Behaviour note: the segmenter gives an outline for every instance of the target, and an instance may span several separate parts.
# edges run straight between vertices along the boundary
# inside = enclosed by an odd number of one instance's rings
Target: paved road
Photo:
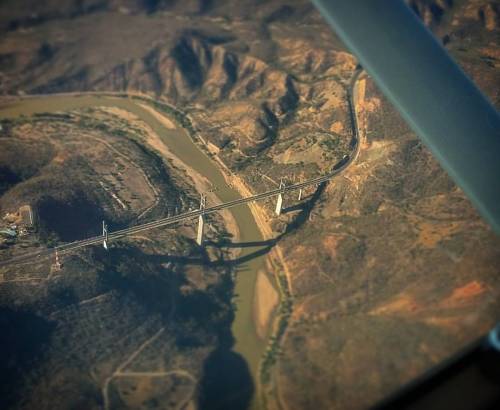
[[[358,69],[352,78],[348,90],[349,110],[354,132],[353,139],[354,145],[353,150],[350,155],[345,157],[340,161],[334,165],[330,173],[311,179],[307,181],[274,189],[266,192],[205,208],[204,210],[196,210],[138,225],[109,233],[108,238],[108,243],[119,239],[125,237],[137,234],[141,232],[170,225],[195,218],[202,214],[210,214],[225,209],[256,201],[262,200],[285,193],[324,183],[341,173],[354,161],[357,159],[360,149],[360,145],[358,124],[353,97],[353,92],[354,86],[362,70]],[[13,264],[26,263],[31,261],[53,256],[57,250],[59,255],[63,255],[81,248],[92,245],[103,243],[103,236],[97,236],[61,245],[56,247],[25,254],[0,262],[0,267],[7,266]]]
[[[124,237],[134,235],[144,231],[169,225],[196,218],[202,214],[210,214],[222,210],[251,202],[263,200],[280,194],[323,183],[329,180],[344,170],[349,164],[350,160],[344,160],[344,164],[342,164],[331,173],[304,182],[275,189],[266,192],[205,208],[204,210],[196,210],[138,225],[109,233],[108,238],[108,243]],[[0,262],[0,267],[15,263],[21,263],[51,256],[57,251],[61,255],[65,254],[80,248],[104,242],[102,235],[89,238],[65,244],[55,247],[23,255],[4,261]]]

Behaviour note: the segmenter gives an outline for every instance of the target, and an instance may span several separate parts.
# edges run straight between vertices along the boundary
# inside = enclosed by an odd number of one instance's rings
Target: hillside
[[[353,90],[362,140],[359,158],[343,175],[315,191],[307,191],[302,205],[287,195],[284,215],[275,218],[271,200],[261,207],[274,234],[267,271],[284,279],[286,291],[277,312],[262,377],[264,399],[268,409],[357,409],[369,406],[486,332],[500,317],[500,241],[367,75],[363,72]],[[0,93],[7,102],[21,95],[87,91],[140,93],[177,107],[189,118],[193,134],[255,193],[276,187],[282,177],[297,181],[325,172],[352,150],[354,132],[348,105],[351,80],[360,68],[308,1],[165,1],[113,0],[36,2],[7,0],[0,7]],[[117,311],[124,312],[123,327],[88,331],[88,338],[98,331],[109,347],[121,342],[122,357],[128,354],[130,323],[146,322],[135,341],[153,337],[150,349],[156,349],[149,370],[173,355],[197,382],[206,375],[207,353],[227,337],[231,284],[226,271],[210,272],[211,283],[205,283],[205,267],[187,274],[176,262],[151,255],[172,242],[187,255],[202,257],[192,243],[167,231],[145,247],[138,239],[119,251],[125,262],[118,265],[98,251],[75,256],[64,267],[74,276],[56,296],[48,284],[33,295],[20,284],[2,285],[3,307],[12,310],[18,299],[24,316],[42,309],[39,316],[27,318],[47,333],[47,349],[39,353],[42,374],[68,377],[75,389],[89,391],[84,407],[98,406],[101,399],[96,388],[116,365],[112,355],[101,364],[98,357],[75,354],[77,365],[91,363],[86,379],[54,371],[65,358],[54,351],[68,334],[79,335],[70,326],[79,318],[101,315],[105,327]],[[27,202],[37,204],[41,218],[41,241],[69,239],[50,212],[70,215],[74,208],[90,208],[83,231],[98,233],[101,218],[117,226],[128,225],[147,209],[146,219],[163,216],[170,208],[196,206],[196,194],[190,181],[137,144],[137,139],[115,141],[120,152],[134,157],[135,169],[128,160],[118,161],[128,183],[126,189],[115,175],[103,181],[110,153],[95,144],[81,146],[78,156],[69,147],[82,144],[68,132],[78,126],[95,138],[112,136],[117,118],[105,110],[91,113],[74,112],[68,117],[38,118],[5,124],[0,140],[1,210],[12,210]],[[500,104],[499,5],[489,0],[409,0],[409,4],[498,108]],[[191,325],[185,328],[168,314],[170,307],[144,306],[124,289],[144,287],[148,296],[173,292],[175,301],[185,301],[194,311]],[[154,382],[140,388],[173,407],[196,405],[196,385],[190,377],[171,378],[177,385],[171,404]],[[58,334],[44,318],[58,309],[42,307],[60,297],[62,306],[75,305],[102,293],[107,304],[103,312],[67,309]],[[112,185],[127,208],[103,195],[99,181]],[[133,388],[122,380],[113,387],[113,400],[122,400]],[[137,269],[145,283],[129,283],[128,271]],[[37,400],[54,386],[39,386],[30,400]],[[169,279],[156,290],[158,265]],[[91,291],[78,291],[83,276],[91,278]],[[184,338],[202,340],[196,347],[181,348]],[[112,272],[113,284],[102,282],[103,272]],[[175,339],[165,330],[156,337],[152,329],[174,329]],[[11,365],[13,385],[21,380]],[[143,182],[146,176],[157,189],[156,193]],[[28,330],[20,329],[23,340],[31,338]],[[205,302],[214,310],[199,311]],[[205,313],[213,318],[204,328]],[[32,357],[15,359],[30,364]],[[100,131],[96,123],[109,124]],[[187,298],[180,290],[188,286]]]
[[[232,281],[229,268],[222,265],[210,267],[210,259],[224,259],[223,251],[204,252],[194,242],[193,226],[180,227],[153,231],[146,236],[137,235],[113,244],[110,252],[97,248],[87,248],[59,257],[60,268],[54,259],[42,259],[0,267],[0,284],[1,382],[0,407],[22,409],[65,409],[75,406],[88,409],[107,408],[134,408],[139,403],[162,403],[162,409],[198,403],[205,377],[211,377],[205,363],[213,350],[224,356],[231,344],[230,326],[233,315],[231,308]],[[3,184],[0,200],[2,227],[12,221],[21,205],[29,204],[33,210],[36,227],[27,231],[18,226],[15,241],[2,239],[1,260],[54,245],[100,234],[102,220],[106,220],[111,230],[182,212],[197,204],[196,196],[184,174],[161,158],[144,143],[151,131],[137,120],[125,119],[122,112],[109,108],[85,108],[64,113],[42,114],[2,122],[0,165]],[[187,265],[190,259],[207,261],[205,267]],[[215,238],[221,236],[216,227],[222,223],[215,218],[212,223]],[[58,397],[57,403],[53,399],[55,391]]]

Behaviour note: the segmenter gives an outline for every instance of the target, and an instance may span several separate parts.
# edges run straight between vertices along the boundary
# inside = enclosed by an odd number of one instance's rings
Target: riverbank
[[[265,272],[259,271],[257,276],[255,296],[254,299],[254,315],[257,333],[261,339],[265,339],[269,331],[272,315],[279,303],[279,296]]]
[[[80,108],[103,107],[114,107],[128,112],[126,116],[134,115],[149,126],[145,143],[159,153],[174,166],[183,170],[193,182],[197,191],[208,193],[208,201],[214,203],[232,201],[240,198],[240,191],[235,189],[232,177],[221,171],[220,163],[216,164],[209,152],[201,148],[198,140],[194,142],[192,126],[183,113],[171,107],[148,98],[146,102],[150,102],[163,115],[173,112],[173,121],[177,127],[166,126],[158,117],[139,105],[137,99],[123,98],[129,96],[107,93],[89,95],[81,94],[32,97],[10,101],[11,107],[3,107],[7,110],[20,111],[25,115],[51,111],[66,111]],[[246,205],[226,211],[229,215],[223,216],[227,229],[233,232],[229,243],[224,242],[218,245],[224,247],[233,255],[228,261],[237,270],[234,291],[235,316],[231,328],[234,339],[233,351],[242,356],[242,361],[248,368],[253,380],[248,387],[252,395],[259,383],[258,378],[259,363],[267,344],[257,335],[253,313],[255,285],[258,271],[263,268],[266,258],[263,254],[263,236],[250,208]],[[141,102],[145,102],[146,98],[140,98]],[[254,398],[253,406],[257,405]]]
[[[208,203],[216,203],[220,201],[216,194],[213,190],[213,186],[209,180],[186,163],[173,154],[168,145],[147,123],[143,121],[136,115],[131,114],[130,112],[122,109],[112,108],[113,113],[128,121],[141,122],[147,137],[144,142],[152,149],[168,162],[170,162],[178,169],[185,173],[187,177],[191,180],[197,192],[204,193],[207,197]],[[233,240],[240,241],[240,231],[237,223],[232,213],[228,210],[222,210],[219,214],[222,218],[226,229],[232,236]],[[150,113],[167,128],[171,130],[176,130],[178,125],[146,104],[137,104]],[[239,248],[233,248],[229,250],[230,258],[235,258],[241,253]]]
[[[235,293],[238,297],[242,290],[247,292],[249,287],[253,290],[250,304],[246,303],[242,313],[235,318],[235,328],[240,330],[235,332],[236,343],[235,351],[246,351],[239,346],[236,334],[240,332],[249,337],[247,329],[241,329],[239,318],[249,316],[258,339],[261,352],[259,356],[253,356],[253,364],[251,368],[254,378],[258,401],[265,402],[264,391],[262,385],[264,375],[268,373],[267,367],[273,361],[269,358],[275,356],[279,340],[287,326],[291,304],[290,273],[281,250],[276,244],[266,256],[260,256],[266,261],[264,270],[259,270],[253,282],[240,280],[236,284]],[[177,166],[184,170],[193,181],[198,192],[207,192],[208,201],[222,200],[213,192],[214,186],[203,176],[185,163],[179,160],[179,156],[174,154],[155,132],[149,132],[148,144]],[[237,191],[241,196],[246,197],[254,195],[243,179],[233,173],[219,157],[217,148],[208,143],[199,135],[191,135],[193,141],[217,164],[227,186]],[[266,212],[262,206],[251,202],[248,206],[264,241],[275,237]],[[238,226],[230,211],[224,210],[222,215],[226,228],[233,236],[233,242],[239,242],[241,238]],[[173,124],[171,120],[165,117],[166,113],[156,111],[157,107],[153,108],[146,103],[139,103],[140,106],[146,109],[168,128],[171,129],[182,124]],[[232,248],[231,258],[235,258],[241,255],[243,248]],[[190,118],[186,116],[184,121],[189,121],[188,133],[195,128]],[[143,100],[156,105],[164,103],[157,103],[144,96],[135,95]],[[266,368],[262,368],[263,359],[267,363]],[[252,407],[257,406],[254,400]],[[268,277],[274,278],[272,282]]]

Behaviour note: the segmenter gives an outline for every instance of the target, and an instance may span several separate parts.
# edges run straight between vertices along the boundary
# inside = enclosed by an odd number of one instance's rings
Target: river
[[[236,190],[228,186],[222,173],[214,161],[207,156],[193,141],[186,131],[179,126],[175,129],[170,129],[166,127],[151,113],[130,99],[93,95],[55,95],[23,99],[12,102],[0,108],[0,118],[11,118],[23,115],[29,116],[36,113],[68,111],[79,108],[104,106],[121,108],[134,114],[146,122],[168,147],[175,156],[190,167],[207,178],[217,189],[216,194],[220,201],[227,202],[241,197]],[[258,271],[263,268],[265,256],[250,256],[264,247],[252,245],[263,241],[263,237],[247,204],[230,210],[238,226],[240,235],[241,251],[239,258],[249,257],[247,261],[237,266],[234,301],[236,306],[235,317],[232,326],[232,331],[235,342],[233,350],[244,358],[252,376],[254,388],[257,384],[259,362],[267,343],[257,336],[253,313],[253,306],[256,280]],[[250,408],[258,408],[255,394]]]

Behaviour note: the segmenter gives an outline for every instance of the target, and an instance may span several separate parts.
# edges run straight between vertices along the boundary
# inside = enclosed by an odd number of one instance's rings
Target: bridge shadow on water
[[[223,344],[210,355],[204,366],[204,376],[201,383],[199,406],[201,410],[228,410],[239,409],[244,410],[250,407],[255,388],[248,365],[242,356],[232,350],[232,336],[222,339],[231,342]],[[269,240],[245,242],[235,242],[225,239],[216,242],[208,241],[204,245],[222,248],[240,248],[261,247],[255,251],[232,260],[208,261],[211,265],[224,264],[237,267],[253,259],[266,254],[286,235],[298,229],[307,221],[312,210],[325,188],[325,184],[321,184],[307,200],[299,204],[283,209],[284,212],[300,211],[287,226],[284,232]],[[191,260],[186,263],[207,263],[208,260]]]
[[[205,363],[205,376],[202,382],[202,391],[200,403],[200,408],[204,410],[221,409],[248,409],[254,392],[253,381],[246,362],[241,356],[231,350],[230,346],[218,348]],[[221,248],[241,248],[260,247],[254,251],[231,260],[208,261],[209,264],[225,264],[234,267],[240,266],[253,259],[266,254],[284,237],[300,228],[308,219],[313,208],[319,199],[325,188],[325,184],[321,184],[311,196],[301,203],[283,209],[283,213],[299,211],[281,234],[274,238],[262,241],[242,242],[235,242],[225,239],[215,242],[207,241],[205,245]],[[191,261],[186,263],[208,263],[207,260]]]
[[[172,326],[169,337],[175,337],[177,349],[187,351],[205,346],[208,341],[217,342],[216,348],[203,363],[203,376],[200,381],[197,408],[204,410],[219,410],[248,409],[255,391],[252,376],[247,363],[241,355],[233,351],[234,339],[230,326],[234,320],[234,311],[231,307],[233,281],[230,275],[223,275],[217,286],[210,289],[192,291],[185,294],[177,290],[186,283],[185,277],[172,271],[158,269],[158,264],[170,260],[184,261],[192,264],[194,259],[145,254],[139,249],[131,247],[121,249],[116,249],[111,254],[99,249],[105,263],[109,262],[99,279],[99,286],[105,290],[112,289],[123,296],[128,303],[140,304],[147,312],[146,316],[153,315],[163,322],[165,326]],[[203,257],[195,259],[195,263],[203,263]],[[140,269],[144,271],[142,275],[135,274]]]
[[[290,213],[295,211],[299,211],[292,220],[292,221],[288,223],[285,230],[276,237],[268,240],[249,242],[233,242],[226,238],[220,241],[213,242],[211,241],[206,241],[205,245],[211,245],[222,248],[224,247],[231,248],[239,248],[264,246],[271,248],[287,235],[297,230],[307,221],[314,206],[317,203],[326,186],[323,182],[317,188],[314,193],[301,202],[282,209],[282,214]]]
[[[224,265],[234,267],[242,265],[251,260],[269,253],[276,244],[287,235],[299,229],[309,218],[311,212],[324,190],[326,185],[322,182],[314,193],[301,203],[293,205],[282,210],[282,214],[299,211],[292,220],[286,227],[285,230],[274,238],[268,240],[243,242],[234,242],[227,238],[222,239],[218,241],[205,241],[204,246],[212,246],[220,249],[257,247],[257,250],[233,259],[228,259],[210,260],[206,254],[201,257],[190,257],[170,255],[162,255],[158,256],[164,262],[170,261],[180,263],[199,265],[218,266]]]

